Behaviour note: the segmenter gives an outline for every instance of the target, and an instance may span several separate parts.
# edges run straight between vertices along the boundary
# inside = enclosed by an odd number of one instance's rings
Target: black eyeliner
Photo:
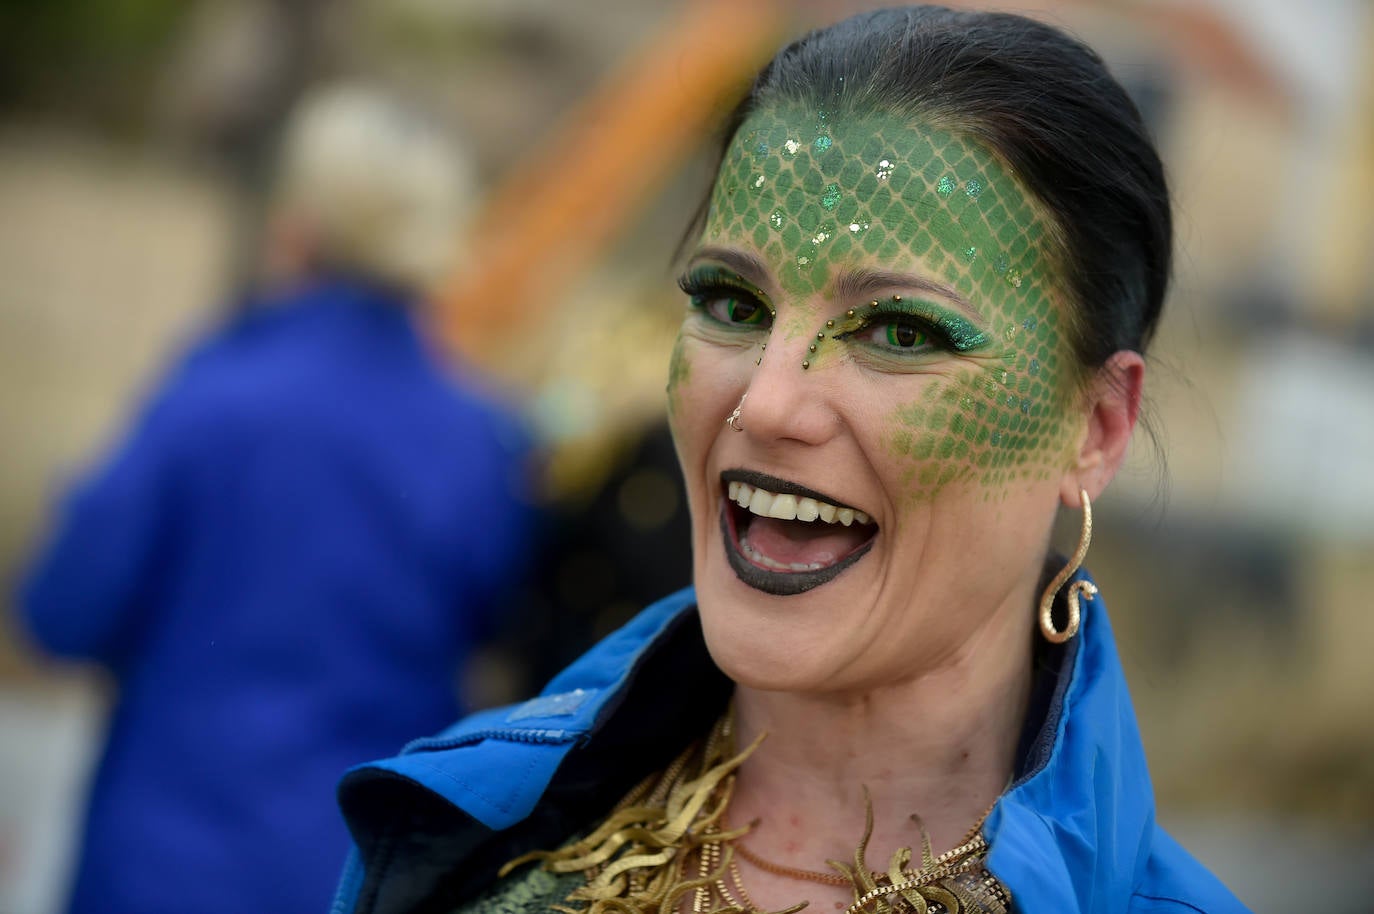
[[[746,293],[766,306],[767,298],[760,289],[727,269],[712,265],[701,265],[687,270],[678,280],[678,286],[687,295],[698,295],[704,292],[723,289]]]
[[[878,300],[876,309],[872,305],[859,309],[855,309],[854,326],[835,334],[835,338],[845,338],[873,326],[875,322],[874,318],[900,316],[911,318],[918,322],[924,331],[940,341],[945,349],[962,353],[976,351],[986,347],[990,342],[989,335],[959,315],[931,302],[907,299]]]

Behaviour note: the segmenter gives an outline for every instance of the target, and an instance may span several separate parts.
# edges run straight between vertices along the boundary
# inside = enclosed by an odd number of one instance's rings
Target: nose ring
[[[741,433],[744,429],[740,422],[742,408],[747,397],[747,392],[741,398],[739,404],[735,407],[730,416],[726,418],[725,423],[733,430]]]

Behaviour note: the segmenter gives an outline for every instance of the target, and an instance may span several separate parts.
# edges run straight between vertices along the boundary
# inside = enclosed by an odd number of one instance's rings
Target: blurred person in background
[[[326,908],[348,838],[333,798],[339,772],[445,723],[464,710],[457,674],[475,644],[492,632],[503,591],[519,574],[532,521],[525,489],[525,436],[509,409],[480,380],[441,362],[425,343],[423,295],[449,268],[472,187],[463,151],[437,125],[385,93],[352,85],[308,95],[285,130],[260,283],[237,316],[194,348],[169,372],[119,446],[71,492],[21,591],[21,611],[34,640],[55,656],[96,662],[112,673],[118,690],[106,747],[91,788],[84,840],[69,909],[74,914],[297,914]]]
[[[1169,283],[1173,225],[1163,167],[1135,106],[1093,51],[1055,28],[1017,16],[915,6],[863,14],[799,39],[766,65],[727,122],[713,189],[688,242],[685,314],[669,371],[668,410],[691,515],[694,587],[656,603],[560,673],[537,699],[483,712],[345,777],[339,794],[356,843],[334,907],[336,914],[791,912],[795,910],[940,914],[1105,912],[1234,914],[1244,907],[1157,824],[1146,760],[1102,596],[1082,566],[1092,538],[1092,507],[1121,467],[1140,410],[1145,360]],[[1054,554],[1050,532],[1062,506],[1082,530],[1071,559]]]

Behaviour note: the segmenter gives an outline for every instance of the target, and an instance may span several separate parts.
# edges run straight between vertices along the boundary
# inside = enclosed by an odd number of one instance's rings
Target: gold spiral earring
[[[1039,622],[1041,631],[1046,640],[1058,644],[1071,639],[1078,631],[1081,621],[1080,598],[1092,599],[1098,592],[1098,588],[1091,582],[1084,580],[1075,581],[1068,590],[1067,601],[1069,615],[1066,628],[1062,631],[1055,630],[1052,613],[1055,596],[1064,583],[1079,569],[1088,552],[1092,535],[1092,512],[1090,500],[1085,490],[1080,489],[1082,509],[1082,525],[1079,543],[1070,561],[1054,578],[1042,593],[1039,609]]]

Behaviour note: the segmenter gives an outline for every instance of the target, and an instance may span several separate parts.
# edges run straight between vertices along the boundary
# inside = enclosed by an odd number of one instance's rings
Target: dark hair
[[[838,114],[885,110],[970,136],[999,156],[1054,219],[1068,291],[1078,307],[1073,333],[1073,346],[1083,366],[1100,367],[1118,349],[1145,350],[1156,327],[1170,275],[1173,221],[1163,167],[1135,105],[1095,52],[1052,26],[1012,14],[952,10],[935,6],[914,6],[863,13],[810,33],[782,49],[762,71],[727,121],[721,156],[750,114],[781,102],[808,103]]]

